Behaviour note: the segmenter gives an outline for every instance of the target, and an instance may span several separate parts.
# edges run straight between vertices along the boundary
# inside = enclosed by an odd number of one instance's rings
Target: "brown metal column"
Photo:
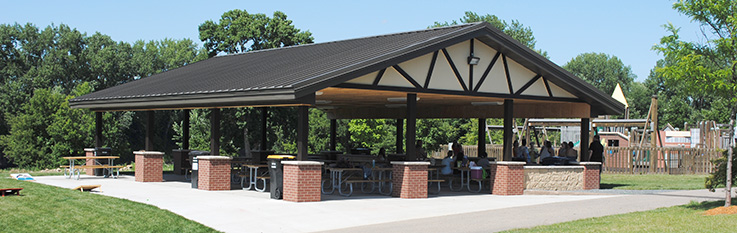
[[[486,140],[485,142],[486,134],[486,118],[478,118],[478,129],[477,127],[478,133],[478,139],[477,156],[481,156],[481,152],[485,152],[486,148]]]
[[[334,151],[336,150],[336,146],[337,140],[336,141],[337,129],[337,120],[335,119],[331,119],[330,122],[330,144],[329,149],[330,151]]]
[[[590,118],[583,118],[581,119],[580,142],[580,161],[589,161],[589,151],[588,153],[589,148],[590,124]]]
[[[297,141],[297,160],[302,161],[306,161],[308,157],[308,145],[309,121],[309,117],[308,106],[298,106],[298,118]]]
[[[404,138],[404,119],[396,119],[396,125],[395,123],[396,129],[396,144],[395,142],[396,149],[396,153],[399,154],[403,153],[403,148],[404,142],[403,144]]]
[[[406,148],[407,160],[416,160],[415,142],[416,140],[416,120],[417,110],[416,101],[417,95],[413,93],[411,94],[407,94],[407,122],[406,129],[407,127],[406,138]]]
[[[95,112],[95,134],[94,139],[95,147],[102,147],[103,145],[102,132],[102,112]]]
[[[185,150],[189,150],[190,129],[190,110],[188,109],[184,109],[183,112],[182,134],[182,149]]]
[[[262,107],[261,110],[261,134],[262,132],[261,138],[260,151],[264,151],[268,150],[267,138],[268,134],[267,130],[268,116],[268,108],[266,107]]]
[[[153,111],[147,111],[146,131],[145,138],[145,150],[150,151],[154,150],[153,146],[154,128],[155,116],[155,112]]]
[[[503,161],[511,161],[512,157],[512,151],[513,133],[512,129],[513,125],[513,100],[505,99],[504,102],[504,117],[503,121],[504,126],[503,133]]]
[[[219,155],[220,141],[221,137],[220,132],[221,110],[217,108],[211,109],[211,155]]]

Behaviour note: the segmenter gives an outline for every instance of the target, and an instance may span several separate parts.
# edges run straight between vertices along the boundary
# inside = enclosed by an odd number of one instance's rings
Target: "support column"
[[[209,191],[231,190],[231,162],[232,158],[224,156],[197,156],[198,162],[198,189]]]
[[[283,161],[283,198],[285,201],[300,202],[312,202],[321,201],[321,190],[322,168],[323,162],[307,161]]]
[[[98,148],[103,146],[102,131],[102,112],[95,112],[95,134],[94,139],[95,143],[95,147]]]
[[[406,129],[407,127],[406,138],[406,149],[407,153],[406,160],[416,160],[416,150],[415,146],[416,136],[416,120],[417,110],[416,101],[417,95],[413,93],[409,93],[411,94],[407,94],[407,124]]]
[[[395,142],[396,150],[396,154],[400,154],[404,152],[403,146],[404,148],[404,142],[403,144],[404,138],[404,119],[396,119],[396,124],[395,122],[396,130],[396,144]]]
[[[309,121],[309,117],[308,106],[298,106],[298,118],[297,141],[297,161],[306,161],[308,157],[308,145]]]
[[[337,132],[337,120],[335,119],[331,119],[330,122],[330,143],[329,150],[332,151],[336,151],[336,144],[337,142],[336,138]]]
[[[490,173],[492,190],[492,194],[497,195],[524,195],[525,180],[524,169],[525,162],[519,162],[503,161],[501,162],[490,162]]]
[[[183,112],[182,136],[182,149],[185,150],[189,150],[190,128],[190,110],[188,109],[184,109]]]
[[[602,167],[602,163],[598,162],[581,162],[578,164],[584,167],[583,176],[583,190],[600,189],[600,171]]]
[[[150,151],[154,150],[153,145],[154,129],[155,115],[154,111],[147,111],[146,131],[145,142],[145,150]]]
[[[478,136],[477,134],[478,140],[477,156],[481,156],[481,152],[485,152],[486,150],[486,140],[485,142],[486,136],[486,118],[478,118],[478,126],[477,130]]]
[[[512,129],[513,125],[513,100],[509,99],[504,99],[504,117],[503,122],[504,120],[503,139],[503,161],[511,161],[512,157],[512,153],[513,133]]]
[[[217,108],[211,109],[211,155],[219,155],[220,141],[221,137],[220,132],[221,110]]]
[[[588,118],[582,118],[581,120],[581,124],[580,129],[581,127],[580,136],[580,161],[589,161],[589,153],[588,151],[590,131],[590,119]]]
[[[261,110],[261,142],[261,146],[260,150],[262,151],[266,151],[268,150],[267,137],[267,133],[268,113],[268,108],[266,107],[262,107]]]
[[[392,196],[403,198],[427,198],[428,190],[428,174],[427,167],[431,164],[428,162],[409,162],[396,161],[392,162]]]
[[[135,163],[136,167],[135,172],[135,181],[140,182],[163,182],[163,152],[149,151],[134,151],[135,159]]]

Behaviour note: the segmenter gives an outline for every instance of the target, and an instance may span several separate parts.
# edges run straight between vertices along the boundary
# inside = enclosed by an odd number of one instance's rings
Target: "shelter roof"
[[[346,40],[255,51],[215,57],[75,98],[69,101],[72,108],[88,108],[98,111],[170,109],[221,107],[305,105],[321,107],[316,102],[316,93],[332,93],[345,94],[347,90],[359,90],[367,94],[384,92],[389,94],[376,96],[380,99],[398,93],[413,93],[424,94],[424,100],[459,99],[470,103],[490,102],[507,99],[520,99],[530,101],[538,106],[555,102],[569,102],[573,108],[585,104],[586,115],[617,115],[623,112],[624,106],[616,100],[538,54],[487,23],[475,23]],[[478,49],[485,49],[490,52],[488,57],[481,57],[482,61],[490,62],[488,66],[465,64],[465,55],[459,59],[461,49],[452,46],[471,44],[471,57],[474,56],[474,40]],[[364,85],[360,81],[377,73],[383,74],[387,70],[398,74],[409,82],[409,86],[379,83],[380,74],[373,85]],[[509,92],[497,93],[482,84],[488,74],[490,81],[495,72],[506,76]],[[417,64],[406,64],[423,59],[428,61],[433,56],[424,86],[415,81],[421,79],[409,70]],[[433,67],[447,60],[453,72],[443,77],[445,81],[435,78],[430,82]],[[461,87],[447,89],[433,85],[445,85],[450,80],[457,80]],[[528,75],[518,81],[510,80],[510,72]],[[385,103],[375,103],[373,107],[386,107]],[[384,78],[384,82],[390,82],[391,78]],[[418,102],[418,107],[423,107],[422,102]],[[481,69],[473,74],[473,69]],[[542,93],[532,93],[533,89]],[[375,93],[370,86],[376,87]]]

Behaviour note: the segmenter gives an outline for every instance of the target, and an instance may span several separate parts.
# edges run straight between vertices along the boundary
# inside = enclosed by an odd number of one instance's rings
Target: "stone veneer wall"
[[[525,180],[525,190],[546,190],[557,191],[580,190],[584,189],[584,180],[583,178],[584,166],[525,166],[524,172]]]

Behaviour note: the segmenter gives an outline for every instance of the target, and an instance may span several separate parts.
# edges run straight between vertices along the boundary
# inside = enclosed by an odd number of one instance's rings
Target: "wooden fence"
[[[605,147],[604,156],[603,173],[624,174],[639,174],[646,173],[669,174],[707,174],[714,171],[715,166],[711,161],[722,156],[722,150],[716,149],[692,148],[677,148],[667,147],[663,148],[637,147]],[[503,150],[501,145],[489,145],[486,145],[486,151],[490,158],[495,158],[499,161],[501,161]],[[448,146],[444,145],[438,150],[431,153],[432,157],[439,159],[444,158],[448,151]],[[466,155],[470,157],[477,157],[477,146],[469,145],[464,145],[463,148]],[[654,163],[650,162],[653,157]]]
[[[604,167],[603,172],[608,173],[633,174],[649,173],[666,174],[707,174],[713,172],[716,166],[711,161],[718,158],[722,155],[722,151],[717,149],[693,148],[673,148],[667,147],[663,148],[639,147],[605,147],[604,156]]]

